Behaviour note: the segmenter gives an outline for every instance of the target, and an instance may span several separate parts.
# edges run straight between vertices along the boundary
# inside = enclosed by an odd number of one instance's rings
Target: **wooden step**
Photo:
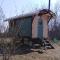
[[[50,49],[54,49],[54,48],[49,41],[45,40],[44,41],[45,48]]]

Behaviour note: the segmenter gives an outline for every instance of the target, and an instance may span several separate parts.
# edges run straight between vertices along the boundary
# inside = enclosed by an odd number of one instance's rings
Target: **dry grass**
[[[39,52],[32,52],[27,54],[21,55],[16,55],[11,57],[12,59],[13,60],[60,60],[60,46],[56,45],[58,44],[54,44],[52,45],[56,48],[54,49],[52,49],[44,51],[44,53],[42,54],[37,53]]]
[[[56,48],[54,49],[52,49],[44,51],[44,53],[42,54],[37,53],[39,52],[33,52],[25,54],[19,55],[10,56],[10,59],[8,60],[60,60],[60,46],[56,44],[54,44],[52,45]],[[0,60],[2,60],[2,56],[0,56]],[[9,40],[8,37],[7,40]]]

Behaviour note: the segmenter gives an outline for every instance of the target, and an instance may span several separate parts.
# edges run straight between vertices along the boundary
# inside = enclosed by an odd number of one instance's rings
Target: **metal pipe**
[[[50,4],[51,0],[49,0],[48,8],[50,11]]]

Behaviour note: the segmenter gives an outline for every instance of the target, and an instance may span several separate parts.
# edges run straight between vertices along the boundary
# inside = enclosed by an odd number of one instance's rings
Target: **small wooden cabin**
[[[47,9],[42,9],[44,10],[40,10],[38,14],[36,12],[31,14],[32,13],[28,14],[22,15],[11,18],[7,19],[7,20],[9,23],[9,31],[10,35],[14,36],[18,35],[21,36],[25,36],[33,38],[42,38],[40,39],[44,38],[48,38],[48,23],[53,16],[53,12]]]

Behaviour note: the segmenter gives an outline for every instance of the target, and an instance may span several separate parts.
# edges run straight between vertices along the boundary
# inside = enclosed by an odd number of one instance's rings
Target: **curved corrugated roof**
[[[50,20],[55,14],[50,10],[48,9],[42,9],[44,10],[39,10],[35,12],[24,14],[17,16],[9,18],[8,18],[4,21],[8,21],[13,20],[18,18],[22,18],[26,17],[33,16],[37,14],[40,16],[44,14],[45,14],[49,13],[51,16]]]

